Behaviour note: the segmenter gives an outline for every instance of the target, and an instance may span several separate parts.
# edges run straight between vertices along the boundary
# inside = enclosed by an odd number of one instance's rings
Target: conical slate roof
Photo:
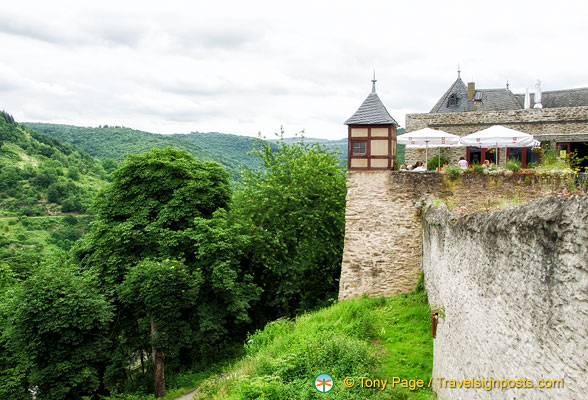
[[[392,124],[398,127],[399,125],[388,112],[376,93],[375,90],[375,79],[372,89],[372,91],[359,108],[349,119],[345,121],[345,125],[365,125],[388,124]]]

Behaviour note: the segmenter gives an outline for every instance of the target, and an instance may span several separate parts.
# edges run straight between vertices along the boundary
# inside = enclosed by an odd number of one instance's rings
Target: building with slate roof
[[[579,156],[588,156],[588,88],[583,88],[547,91],[542,92],[541,100],[542,108],[533,108],[525,109],[524,102],[525,94],[515,94],[507,87],[503,89],[478,89],[473,81],[466,85],[462,80],[458,70],[458,77],[428,113],[406,115],[406,131],[409,132],[428,127],[463,136],[470,134],[493,125],[502,125],[531,134],[538,140],[551,143],[564,157],[575,150]],[[471,163],[482,163],[487,159],[496,162],[495,150],[469,147],[464,149],[451,149],[446,152],[454,164],[462,155]],[[519,159],[523,166],[538,161],[538,156],[528,148],[499,149],[500,164],[504,165],[505,161],[511,158]],[[413,149],[407,149],[405,157],[407,164],[422,160],[422,155]],[[531,108],[535,102],[534,93],[530,93]]]
[[[458,78],[440,98],[430,111],[432,113],[464,112],[473,111],[483,112],[486,111],[495,111],[524,109],[524,100],[525,94],[515,94],[507,88],[503,89],[476,89],[474,81],[467,84],[467,87],[460,77],[458,72]],[[547,91],[543,91],[541,100],[542,108],[556,108],[567,107],[588,106],[588,88]],[[534,105],[534,93],[530,93],[530,102]]]
[[[389,113],[377,94],[375,84],[375,73],[372,82],[372,91],[357,110],[345,123],[348,127],[348,170],[388,170],[393,169],[396,155],[396,137],[398,124]]]

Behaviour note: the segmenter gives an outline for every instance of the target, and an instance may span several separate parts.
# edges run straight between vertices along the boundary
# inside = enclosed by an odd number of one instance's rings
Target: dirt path
[[[32,218],[36,219],[41,218],[62,218],[71,215],[75,217],[82,217],[90,215],[88,214],[59,214],[57,215],[34,216],[26,216],[26,218]],[[0,216],[0,219],[17,219],[23,216],[7,216],[3,215],[5,216]]]
[[[195,389],[173,400],[192,400],[193,395],[197,392],[197,389]]]

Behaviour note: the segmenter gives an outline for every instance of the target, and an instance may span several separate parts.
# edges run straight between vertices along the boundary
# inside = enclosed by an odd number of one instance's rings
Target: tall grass
[[[427,384],[431,375],[432,363],[432,340],[430,332],[430,312],[424,292],[387,299],[374,299],[364,298],[342,301],[330,307],[298,317],[294,320],[281,319],[270,323],[262,330],[250,335],[245,345],[246,356],[234,364],[222,374],[208,380],[200,388],[196,398],[203,399],[423,399],[433,398],[430,389],[413,392],[406,389],[391,387],[392,378],[411,379],[421,379]],[[320,373],[326,373],[333,377],[334,385],[330,393],[319,393],[314,386],[314,380]],[[358,377],[363,377],[389,380],[386,390],[361,388]],[[352,388],[345,387],[342,380],[347,377],[353,377],[357,384]]]

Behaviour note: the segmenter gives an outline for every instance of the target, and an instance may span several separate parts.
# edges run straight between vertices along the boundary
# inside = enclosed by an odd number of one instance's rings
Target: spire
[[[375,83],[377,82],[375,74],[375,69],[374,72],[372,82],[372,92],[370,93],[376,93]]]
[[[460,66],[458,63],[458,71],[457,69],[458,75],[458,79],[460,79],[461,69],[460,71]]]

